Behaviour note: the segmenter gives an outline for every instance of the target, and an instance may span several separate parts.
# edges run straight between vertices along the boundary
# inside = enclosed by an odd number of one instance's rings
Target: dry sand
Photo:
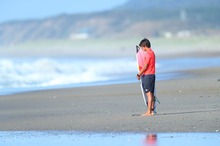
[[[158,115],[149,117],[131,116],[134,114],[140,114],[146,112],[146,108],[143,101],[140,89],[139,83],[98,86],[51,90],[30,92],[5,96],[0,96],[0,130],[4,130],[8,131],[15,130],[69,130],[78,131],[101,132],[215,132],[220,130],[220,68],[211,68],[207,69],[196,70],[185,72],[193,75],[191,78],[183,79],[178,79],[166,81],[157,81],[157,95],[161,102],[157,108]]]

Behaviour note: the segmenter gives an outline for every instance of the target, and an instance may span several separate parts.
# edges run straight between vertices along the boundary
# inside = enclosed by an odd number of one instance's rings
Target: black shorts
[[[145,92],[146,93],[150,92],[149,91],[154,94],[155,84],[155,78],[156,78],[154,74],[149,74],[151,75],[142,75],[141,78],[142,85]]]

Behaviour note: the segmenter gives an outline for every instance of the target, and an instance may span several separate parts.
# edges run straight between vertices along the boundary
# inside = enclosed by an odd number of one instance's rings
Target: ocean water
[[[0,145],[3,146],[62,146],[104,146],[102,145],[109,146],[172,146],[176,145],[181,146],[220,146],[220,133],[161,133],[157,134],[129,133],[86,133],[57,131],[47,132],[33,132],[35,131],[29,132],[25,132],[19,131],[21,132],[0,132]]]
[[[79,86],[98,85],[106,84],[125,83],[138,82],[136,79],[137,67],[135,58],[67,58],[0,58],[0,94],[6,94],[26,91],[48,89],[52,88],[73,87]],[[156,64],[157,76],[157,80],[163,80],[187,76],[181,72],[182,70],[202,68],[207,67],[220,66],[220,58],[179,58],[177,59],[158,59]]]
[[[132,59],[127,58],[119,59],[116,58],[112,59],[106,59],[68,58],[0,58],[0,94],[6,94],[10,92],[24,91],[29,90],[66,87],[69,86],[82,86],[100,84],[100,83],[117,82],[117,80],[123,80],[129,76],[135,73],[136,66],[136,62]]]

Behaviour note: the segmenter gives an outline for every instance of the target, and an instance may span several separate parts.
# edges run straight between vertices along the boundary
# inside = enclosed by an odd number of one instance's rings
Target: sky
[[[62,14],[70,14],[85,13],[94,12],[112,9],[113,8],[126,2],[128,0],[0,0],[0,23],[17,20],[39,19],[41,19],[45,18]]]

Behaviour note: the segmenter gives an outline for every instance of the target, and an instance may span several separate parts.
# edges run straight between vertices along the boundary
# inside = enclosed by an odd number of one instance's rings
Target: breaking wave
[[[135,59],[85,59],[81,58],[73,59],[58,59],[46,58],[26,59],[22,58],[16,59],[2,58],[4,59],[0,59],[0,89],[8,88],[12,88],[35,87],[43,87],[61,85],[71,84],[86,83],[113,80],[118,78],[126,74],[132,73],[135,71],[136,65]]]

